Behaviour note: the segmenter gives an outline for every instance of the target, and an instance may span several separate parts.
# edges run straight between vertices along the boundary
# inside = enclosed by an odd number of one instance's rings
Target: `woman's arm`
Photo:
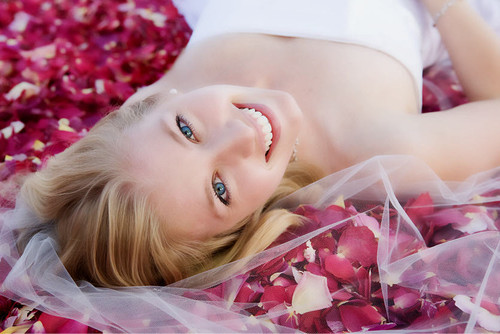
[[[468,98],[473,102],[456,107],[448,111],[418,115],[403,116],[399,123],[401,134],[409,144],[414,155],[423,159],[445,180],[461,180],[474,173],[500,166],[500,39],[495,32],[465,0],[421,0],[433,18],[439,16],[435,22],[450,56],[454,68]]]
[[[500,97],[500,39],[495,32],[465,0],[421,0],[433,18],[439,16],[435,24],[449,53],[451,61],[466,95],[472,101],[490,99]]]
[[[413,147],[416,155],[422,158],[443,178],[449,180],[461,180],[473,174],[496,167],[500,166],[500,99],[487,100],[468,103],[446,111],[415,115],[417,119],[407,121],[406,125],[407,133],[413,134]]]

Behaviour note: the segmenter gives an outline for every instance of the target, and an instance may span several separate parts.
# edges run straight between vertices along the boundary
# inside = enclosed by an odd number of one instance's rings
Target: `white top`
[[[448,57],[438,32],[432,25],[432,19],[418,0],[244,0],[173,0],[194,31],[188,47],[206,38],[227,33],[258,33],[294,37],[328,40],[365,46],[388,54],[403,64],[411,74],[421,98],[422,88],[422,69]],[[500,16],[500,0],[475,0],[472,5],[483,11],[488,21],[497,23]]]

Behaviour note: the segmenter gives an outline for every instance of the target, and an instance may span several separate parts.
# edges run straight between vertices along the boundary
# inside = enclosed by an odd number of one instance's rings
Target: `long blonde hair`
[[[267,247],[283,232],[300,221],[296,216],[284,210],[269,210],[270,205],[280,198],[317,179],[316,170],[298,163],[292,163],[277,191],[267,203],[230,231],[206,241],[180,240],[169,237],[161,227],[164,224],[153,208],[149,193],[141,187],[138,180],[124,172],[125,159],[119,148],[124,130],[136,123],[148,112],[157,101],[157,97],[153,96],[112,113],[105,117],[82,139],[49,161],[45,168],[27,178],[21,190],[21,196],[45,227],[53,229],[59,246],[59,255],[67,270],[75,280],[85,280],[100,286],[162,285],[171,283],[199,272],[263,250]],[[24,233],[24,243],[39,228]]]

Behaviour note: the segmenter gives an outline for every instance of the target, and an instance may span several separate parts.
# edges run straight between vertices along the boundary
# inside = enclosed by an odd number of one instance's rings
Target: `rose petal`
[[[3,315],[8,314],[15,303],[11,300],[5,297],[1,296],[0,297],[0,314]]]
[[[356,227],[358,226],[348,226],[339,239],[337,251],[338,253],[343,255],[351,261],[358,261],[363,266],[368,267],[376,263],[377,257],[377,250],[378,244],[372,231],[368,228],[364,226]]]
[[[283,304],[279,304],[269,310],[269,314],[277,313],[282,315],[272,318],[273,322],[279,325],[285,326],[287,327],[296,329],[299,325],[299,315],[294,312],[293,308],[287,306]]]
[[[311,333],[323,333],[328,332],[327,326],[321,318],[322,312],[318,310],[313,311],[300,315],[300,321],[299,328],[302,332]]]
[[[463,295],[457,295],[453,298],[456,306],[464,312],[470,314],[474,311],[476,311],[477,318],[477,322],[480,326],[489,331],[500,331],[500,315],[493,314],[484,308],[480,306],[476,305],[472,302],[470,297]]]
[[[412,308],[420,302],[420,296],[418,293],[400,288],[395,293],[393,298],[394,302],[393,308],[403,310]]]
[[[358,215],[353,218],[355,226],[365,226],[369,228],[377,239],[379,238],[381,234],[380,229],[380,224],[376,219],[365,214],[361,214],[359,215]]]
[[[373,325],[379,325],[385,322],[385,318],[380,314],[376,308],[370,305],[365,305],[361,306],[355,305],[344,304],[339,306],[339,309],[343,324],[350,331],[359,331],[363,329],[363,327]]]
[[[340,289],[332,293],[331,294],[332,299],[340,301],[347,301],[353,297],[353,295],[344,289]]]
[[[241,287],[234,301],[237,303],[243,303],[254,302],[258,296],[259,295],[253,288],[249,283],[245,282]]]
[[[450,209],[443,209],[436,212],[429,216],[429,218],[432,222],[434,224],[438,226],[444,226],[450,224],[456,224],[463,225],[469,222],[470,219],[466,218],[464,214],[457,208],[452,208]]]
[[[311,273],[317,275],[321,275],[323,274],[322,267],[316,263],[308,263],[305,267],[306,270]]]
[[[372,286],[372,273],[371,268],[368,270],[363,267],[359,267],[356,271],[356,277],[358,289],[358,293],[364,297],[368,300],[370,297],[371,290]]]
[[[8,25],[9,30],[17,32],[23,32],[25,31],[29,21],[32,17],[30,15],[24,12],[19,12],[15,15],[14,19],[9,26]]]
[[[254,270],[257,272],[261,275],[264,276],[269,276],[277,272],[281,272],[285,271],[288,267],[288,265],[286,261],[285,261],[283,257],[279,257],[275,259],[267,262],[262,265]]]
[[[458,226],[457,225],[456,229],[462,232],[471,234],[477,232],[486,230],[489,226],[494,226],[493,220],[485,214],[481,213],[468,213],[464,215],[471,220],[466,225]]]
[[[46,332],[46,331],[43,324],[42,325],[41,321],[36,321],[26,332],[26,333],[41,334],[45,334]]]
[[[324,226],[342,221],[350,217],[350,213],[345,209],[337,205],[332,205],[323,210],[319,210],[311,206],[305,205],[300,207],[294,212],[308,218],[319,226]]]
[[[261,302],[262,306],[263,309],[268,310],[274,307],[279,304],[283,304],[285,302],[286,298],[286,292],[285,287],[281,286],[267,286],[264,288],[264,292],[261,298]]]
[[[314,262],[315,262],[316,256],[316,252],[314,248],[313,248],[310,240],[309,239],[306,243],[306,248],[303,253],[304,255],[304,257],[309,263]]]
[[[13,87],[5,96],[6,99],[10,101],[16,100],[20,98],[22,96],[26,99],[32,96],[37,95],[40,91],[40,87],[28,82],[21,82]]]
[[[421,224],[422,220],[426,217],[430,215],[434,212],[434,208],[433,201],[429,193],[423,193],[415,199],[408,201],[404,208],[406,212],[413,222],[418,225]]]
[[[346,330],[345,329],[345,328],[342,322],[342,321],[338,308],[334,308],[336,307],[330,309],[328,313],[326,314],[325,319],[327,323],[328,326],[333,333],[338,333]]]
[[[350,281],[355,276],[355,272],[353,267],[350,261],[341,254],[333,254],[326,257],[324,266],[326,271],[343,280]]]
[[[299,314],[303,314],[309,312],[326,308],[332,306],[330,293],[328,289],[326,277],[312,274],[308,272],[305,272],[302,277],[295,290],[292,299],[292,308]]]
[[[280,276],[273,280],[272,281],[273,285],[278,286],[287,287],[296,283],[292,281],[292,280],[286,277]]]

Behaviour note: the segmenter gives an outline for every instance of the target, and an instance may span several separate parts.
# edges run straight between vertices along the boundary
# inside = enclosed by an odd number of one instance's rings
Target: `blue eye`
[[[183,117],[179,116],[178,115],[176,119],[177,125],[182,134],[188,139],[192,141],[196,141],[196,138],[193,130],[192,129],[192,125],[189,124]]]
[[[191,129],[190,130],[189,126],[185,125],[180,127],[181,132],[187,137],[190,138],[193,136]]]
[[[216,176],[213,181],[213,185],[212,185],[214,192],[216,196],[224,205],[228,206],[230,201],[229,192],[226,186],[220,178]]]

